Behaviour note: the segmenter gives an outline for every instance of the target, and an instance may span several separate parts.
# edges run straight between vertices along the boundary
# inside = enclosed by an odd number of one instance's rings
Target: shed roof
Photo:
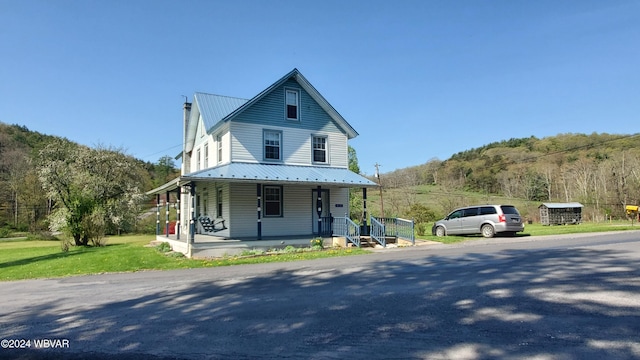
[[[231,163],[191,173],[183,176],[146,193],[150,194],[160,194],[166,191],[171,191],[191,181],[208,181],[262,183],[278,183],[289,184],[294,183],[312,185],[336,185],[350,187],[377,187],[378,185],[368,179],[345,168],[306,166],[260,164],[254,163]]]
[[[548,208],[581,208],[584,206],[583,205],[577,202],[569,202],[567,203],[544,203],[539,207],[544,206]]]

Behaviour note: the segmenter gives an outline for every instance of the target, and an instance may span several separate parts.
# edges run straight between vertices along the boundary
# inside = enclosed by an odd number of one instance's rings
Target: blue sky
[[[316,1],[260,0],[205,1],[125,0],[0,0],[0,121],[94,146],[98,144],[124,148],[129,154],[154,163],[163,155],[176,155],[181,149],[182,94],[191,98],[196,91],[250,98],[296,67],[361,135],[349,143],[356,149],[362,173],[373,174],[376,161],[383,172],[424,163],[433,158],[446,159],[455,153],[510,138],[551,136],[561,133],[592,133],[633,134],[638,132],[640,101],[640,0],[527,1],[523,0]]]

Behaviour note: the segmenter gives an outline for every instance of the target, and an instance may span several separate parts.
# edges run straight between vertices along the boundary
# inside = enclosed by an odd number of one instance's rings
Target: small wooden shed
[[[582,217],[582,211],[583,205],[576,202],[569,203],[544,203],[539,206],[541,224],[546,225],[556,225],[577,224],[581,223]]]

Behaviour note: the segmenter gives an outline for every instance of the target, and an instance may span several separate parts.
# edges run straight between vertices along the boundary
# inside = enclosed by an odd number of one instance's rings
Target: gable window
[[[268,130],[264,130],[263,136],[264,140],[264,160],[282,160],[281,153],[281,140],[282,134],[280,131]]]
[[[201,150],[199,149],[197,149],[196,162],[196,171],[200,170],[201,168]]]
[[[282,216],[282,186],[264,186],[264,216],[269,216],[278,217]]]
[[[222,162],[222,138],[219,134],[216,139],[217,145],[217,161],[218,163]]]
[[[295,90],[288,89],[285,91],[286,105],[286,118],[290,120],[299,120],[299,91]]]
[[[208,143],[205,143],[204,146],[204,167],[205,169],[208,168],[208,160],[209,154],[208,147]]]
[[[313,136],[312,140],[313,144],[313,162],[320,163],[327,163],[327,136]]]

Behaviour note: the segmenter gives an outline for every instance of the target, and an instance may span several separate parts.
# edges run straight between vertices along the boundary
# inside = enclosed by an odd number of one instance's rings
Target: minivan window
[[[462,210],[458,210],[453,212],[448,216],[448,219],[452,219],[459,218],[462,216]]]
[[[505,214],[510,214],[519,215],[518,211],[517,210],[514,206],[503,206],[505,205],[501,206],[502,212]]]
[[[478,213],[478,208],[466,208],[468,209],[463,209],[463,217],[465,217],[476,216]]]
[[[480,208],[480,215],[486,215],[497,214],[497,210],[492,206],[485,206]]]

